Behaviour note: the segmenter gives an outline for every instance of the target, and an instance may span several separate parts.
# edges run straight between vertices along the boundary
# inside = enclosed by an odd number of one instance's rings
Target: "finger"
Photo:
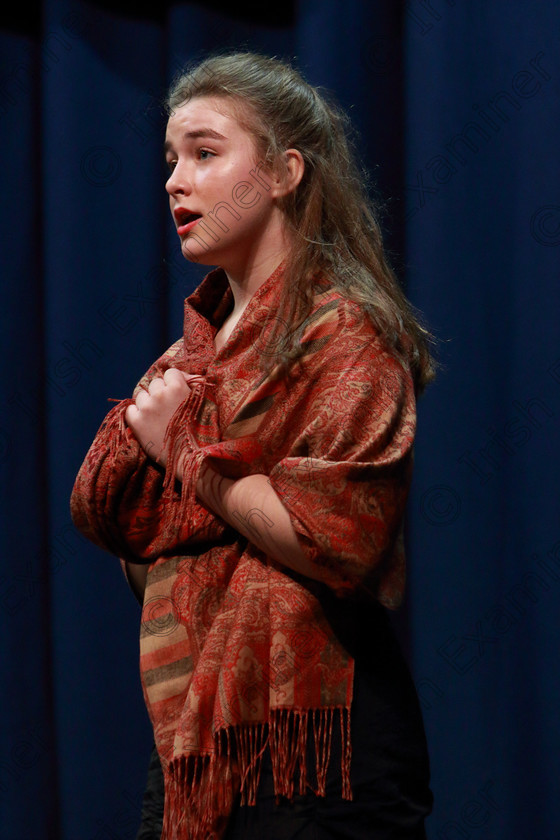
[[[188,388],[185,376],[185,374],[177,369],[171,368],[165,372],[164,377],[165,384],[168,386],[174,386],[179,388],[184,391],[186,386]]]
[[[139,412],[150,402],[151,398],[150,394],[144,390],[141,390],[138,394],[135,401],[135,406]]]
[[[156,394],[164,390],[166,386],[164,380],[158,377],[153,379],[150,383],[149,388],[149,394],[152,395]]]
[[[139,410],[135,404],[130,404],[127,408],[125,412],[125,420],[128,425],[133,426],[135,421],[139,414]]]
[[[170,388],[177,395],[184,399],[190,394],[191,390],[186,380],[184,373],[176,369],[170,369],[165,375],[166,387]]]
[[[175,368],[168,368],[163,375],[163,379],[166,385],[183,382],[183,376],[181,372]]]

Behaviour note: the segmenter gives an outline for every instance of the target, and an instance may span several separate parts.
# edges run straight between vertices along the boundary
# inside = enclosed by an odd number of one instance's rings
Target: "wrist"
[[[165,468],[167,461],[167,454],[165,448],[157,447],[156,443],[150,440],[146,444],[143,448],[147,456],[153,460],[156,464]]]
[[[207,463],[203,462],[201,466],[196,486],[196,494],[200,501],[207,507],[214,511],[218,515],[223,516],[225,509],[225,502],[228,491],[236,482],[233,479],[227,478],[218,473],[211,467]]]

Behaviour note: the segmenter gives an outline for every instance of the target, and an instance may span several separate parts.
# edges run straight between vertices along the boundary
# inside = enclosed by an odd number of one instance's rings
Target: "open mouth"
[[[187,213],[182,215],[181,220],[182,225],[185,225],[199,218],[201,218],[201,214],[193,213]]]
[[[178,222],[178,226],[177,231],[179,235],[186,234],[203,215],[186,211],[184,212],[179,212],[175,215]]]

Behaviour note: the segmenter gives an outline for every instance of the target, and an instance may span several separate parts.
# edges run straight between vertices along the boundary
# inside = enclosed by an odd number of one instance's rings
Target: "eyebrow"
[[[201,128],[199,129],[186,132],[182,135],[182,140],[206,138],[218,140],[227,140],[227,137],[210,128]],[[164,152],[166,153],[171,149],[173,144],[167,139],[164,144]]]

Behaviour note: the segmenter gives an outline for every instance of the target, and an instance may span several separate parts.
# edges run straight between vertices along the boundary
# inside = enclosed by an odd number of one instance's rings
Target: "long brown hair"
[[[350,146],[350,125],[345,113],[322,92],[307,83],[295,69],[280,60],[255,53],[237,53],[210,57],[178,76],[171,86],[166,107],[171,111],[194,97],[211,96],[229,99],[239,123],[254,136],[257,151],[265,167],[278,168],[287,149],[296,147],[303,156],[306,171],[298,188],[283,199],[281,204],[289,228],[293,233],[293,245],[286,259],[284,291],[279,302],[271,343],[283,351],[275,354],[274,363],[287,367],[303,352],[296,327],[279,345],[280,334],[287,324],[299,326],[309,313],[314,290],[313,278],[324,276],[346,297],[361,305],[394,353],[410,363],[418,394],[434,378],[436,364],[428,348],[433,338],[404,294],[385,254],[377,209],[366,193],[363,177]]]

